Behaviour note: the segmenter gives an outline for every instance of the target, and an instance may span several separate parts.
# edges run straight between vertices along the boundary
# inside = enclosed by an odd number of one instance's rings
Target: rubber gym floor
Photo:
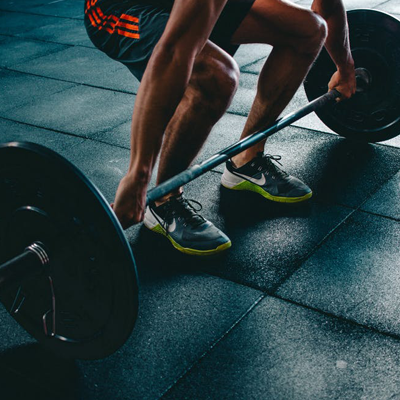
[[[137,226],[125,231],[136,256],[141,285],[140,314],[134,331],[124,346],[110,357],[97,361],[73,361],[60,358],[41,347],[1,307],[0,382],[1,399],[274,399],[400,399],[400,137],[378,144],[357,144],[335,135],[312,114],[274,135],[268,143],[268,153],[281,155],[285,170],[307,182],[315,194],[308,203],[295,206],[271,204],[252,194],[228,192],[220,187],[221,166],[186,186],[187,196],[203,203],[202,213],[230,236],[234,247],[223,256],[204,260],[177,254],[165,239]],[[44,145],[60,153],[81,169],[111,201],[129,160],[129,124],[138,84],[127,70],[95,49],[87,37],[83,24],[83,2],[79,0],[0,0],[0,141],[30,141]],[[228,112],[215,127],[198,159],[202,160],[237,140],[243,127],[254,95],[258,74],[271,48],[264,45],[247,45],[240,48],[235,57],[242,70],[240,88]],[[345,0],[346,9],[371,8],[388,12],[400,18],[400,3],[396,0]],[[302,88],[284,113],[300,108],[306,101]],[[302,0],[297,4],[310,6],[309,0]]]

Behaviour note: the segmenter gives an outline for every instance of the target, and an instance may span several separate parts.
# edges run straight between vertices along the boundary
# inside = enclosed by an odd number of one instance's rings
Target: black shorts
[[[163,34],[166,25],[173,5],[173,0],[85,0],[85,24],[89,37],[95,46],[112,58],[125,64],[136,77],[141,80],[148,62],[155,46]],[[247,14],[255,0],[230,0],[222,12],[210,36],[210,40],[230,54],[234,54],[239,46],[232,45],[231,37]]]

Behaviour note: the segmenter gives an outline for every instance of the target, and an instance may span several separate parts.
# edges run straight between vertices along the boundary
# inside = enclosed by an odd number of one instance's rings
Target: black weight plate
[[[42,241],[49,250],[51,264],[44,274],[24,280],[18,287],[1,288],[0,299],[11,314],[30,334],[47,347],[64,357],[87,359],[103,358],[115,352],[129,337],[137,317],[138,307],[138,282],[134,259],[121,227],[110,207],[96,187],[73,165],[55,152],[35,144],[14,142],[0,145],[0,264],[22,252],[32,241]]]
[[[357,140],[369,142],[377,142],[387,140],[396,136],[400,133],[400,21],[386,13],[373,10],[352,10],[347,13],[348,18],[351,48],[356,68],[364,68],[368,70],[371,76],[371,84],[364,93],[358,93],[349,100],[316,111],[319,118],[330,128],[338,134]],[[324,48],[309,73],[304,84],[307,96],[310,101],[324,94],[328,89],[328,83],[336,68],[326,50]]]

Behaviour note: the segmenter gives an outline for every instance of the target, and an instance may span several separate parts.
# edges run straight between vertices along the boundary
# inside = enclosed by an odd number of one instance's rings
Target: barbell
[[[80,170],[60,155],[40,145],[23,142],[0,143],[0,300],[15,320],[42,344],[64,357],[86,359],[98,359],[110,355],[123,345],[131,333],[138,315],[139,299],[139,283],[133,254],[117,218],[100,192]],[[357,93],[349,100],[338,103],[334,100],[341,95],[335,90],[319,95],[320,90],[326,91],[332,68],[326,54],[322,53],[312,68],[305,82],[305,87],[310,103],[301,109],[280,119],[270,126],[226,148],[202,163],[193,166],[148,192],[146,202],[151,203],[173,190],[191,181],[232,157],[308,114],[315,111],[326,124],[340,134],[358,140],[372,142],[388,139],[400,133],[400,22],[387,14],[370,10],[355,10],[348,13],[350,36],[357,77]]]

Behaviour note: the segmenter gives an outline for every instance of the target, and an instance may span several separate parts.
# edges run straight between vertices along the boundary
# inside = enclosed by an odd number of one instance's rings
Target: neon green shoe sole
[[[185,254],[191,255],[202,256],[208,256],[217,254],[222,252],[226,250],[231,247],[232,243],[229,241],[219,246],[214,249],[206,250],[201,250],[184,247],[175,241],[171,236],[166,233],[165,229],[158,224],[154,227],[149,229],[154,232],[162,235],[166,237],[177,250]]]
[[[226,188],[232,190],[252,191],[259,194],[265,198],[272,201],[276,202],[287,203],[296,203],[301,202],[307,200],[312,197],[312,191],[300,197],[290,197],[274,196],[265,191],[262,187],[245,180],[244,181],[232,187],[228,186],[223,183],[221,184]]]

